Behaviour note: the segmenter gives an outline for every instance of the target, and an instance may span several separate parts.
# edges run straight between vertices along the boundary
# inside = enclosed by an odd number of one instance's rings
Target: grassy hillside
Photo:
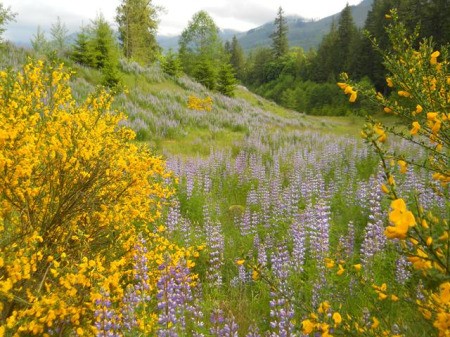
[[[115,96],[114,108],[125,113],[129,118],[123,122],[137,132],[137,140],[147,143],[159,153],[191,155],[208,155],[213,148],[229,148],[237,150],[243,147],[257,135],[273,136],[281,134],[288,136],[295,133],[316,131],[329,133],[331,132],[356,134],[363,119],[353,118],[324,118],[310,116],[283,108],[274,103],[252,93],[242,86],[237,86],[234,99],[211,91],[187,77],[173,78],[164,74],[157,65],[145,68],[135,63],[121,61],[121,76],[124,90]],[[79,100],[86,98],[88,94],[93,92],[101,85],[101,73],[94,69],[80,66],[67,59],[56,61],[61,62],[74,71],[72,83],[75,98]],[[24,50],[9,47],[3,52],[1,62],[2,67],[10,67],[17,68],[27,60],[31,55]],[[190,95],[201,98],[212,97],[212,111],[199,111],[188,108],[188,102]]]

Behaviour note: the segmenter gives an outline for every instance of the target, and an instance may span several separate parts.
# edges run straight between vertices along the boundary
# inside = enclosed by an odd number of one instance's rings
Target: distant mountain
[[[313,48],[317,48],[322,40],[323,36],[329,32],[333,22],[338,22],[341,13],[338,13],[316,21],[306,20],[298,16],[287,16],[286,20],[288,24],[288,37],[290,46],[299,46],[306,50]],[[249,31],[237,37],[243,49],[247,51],[258,47],[271,45],[272,41],[270,37],[275,28],[272,21]],[[363,27],[368,13],[372,6],[374,0],[364,0],[359,4],[351,7],[353,19],[357,27]]]
[[[341,13],[338,13],[316,21],[305,19],[299,16],[287,16],[286,18],[288,25],[288,37],[290,46],[299,46],[306,50],[313,48],[317,48],[322,40],[323,36],[329,32],[333,22],[338,22]],[[270,36],[274,30],[274,23],[272,21],[250,30],[246,32],[240,32],[228,29],[223,30],[219,33],[224,41],[231,40],[235,34],[238,40],[245,51],[264,46],[270,46],[272,42]],[[368,13],[372,6],[374,0],[364,0],[359,4],[351,7],[353,18],[357,27],[363,27]],[[157,41],[164,50],[172,49],[177,51],[179,36],[158,36]]]

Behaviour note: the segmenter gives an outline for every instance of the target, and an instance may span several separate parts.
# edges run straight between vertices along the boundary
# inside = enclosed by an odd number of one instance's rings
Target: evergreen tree
[[[234,90],[236,86],[236,79],[233,72],[233,68],[231,64],[227,63],[224,63],[221,68],[219,72],[218,77],[217,90],[221,93],[227,96],[232,97],[234,96]]]
[[[6,29],[5,27],[8,22],[13,21],[16,15],[16,13],[12,12],[11,8],[9,7],[4,7],[4,6],[1,2],[0,5],[0,42],[2,42],[2,36]]]
[[[66,46],[68,35],[68,30],[64,23],[62,23],[60,17],[58,17],[56,23],[52,24],[52,25],[50,29],[50,33],[52,37],[52,47],[56,49],[56,50],[60,56],[64,54],[66,50]]]
[[[350,60],[352,59],[352,55],[355,51],[352,48],[358,32],[353,20],[351,9],[348,3],[345,8],[341,11],[339,19],[338,26],[336,34],[336,41],[334,53],[334,71],[338,74],[342,72],[347,72],[353,76],[352,71],[353,69],[350,68]]]
[[[183,69],[188,75],[193,76],[197,71],[197,66],[205,67],[205,62],[217,70],[224,58],[224,53],[222,43],[219,34],[219,29],[208,13],[204,11],[195,13],[187,28],[182,33],[179,42],[179,53],[182,63]]]
[[[91,46],[91,51],[93,55],[93,66],[99,69],[105,68],[107,64],[118,64],[119,56],[119,52],[114,33],[112,29],[102,14],[99,14],[93,22],[92,31],[92,37],[89,43]]]
[[[217,73],[216,68],[208,58],[204,58],[196,65],[195,71],[193,75],[196,80],[210,90],[214,90],[216,87],[217,77]]]
[[[233,36],[232,43],[231,41],[229,53],[230,55],[230,62],[234,70],[235,75],[236,73],[236,78],[243,80],[245,75],[244,72],[245,68],[245,64],[244,53],[242,48],[236,36]]]
[[[335,57],[337,36],[337,31],[336,26],[333,21],[331,27],[330,32],[324,36],[319,46],[316,54],[311,63],[311,69],[308,73],[311,75],[310,80],[318,82],[324,82],[330,80],[335,80],[339,73],[336,68],[334,63],[336,59]]]
[[[275,30],[271,35],[272,41],[272,48],[275,59],[281,58],[283,56],[288,52],[289,48],[288,35],[287,37],[288,31],[288,27],[284,16],[284,12],[280,6],[278,10],[277,16],[274,22]]]
[[[160,52],[160,48],[157,43],[156,38],[156,34],[158,25],[157,16],[157,10],[152,4],[151,0],[122,0],[121,5],[117,9],[117,13],[116,20],[119,26],[119,37],[125,58],[132,59],[143,64],[151,63],[156,60]]]
[[[162,61],[162,68],[165,73],[171,76],[177,77],[181,74],[182,70],[181,62],[179,59],[178,55],[176,54],[170,49],[166,55],[164,57]]]
[[[86,26],[82,26],[79,33],[77,35],[73,47],[71,54],[71,58],[76,62],[84,65],[91,66],[93,62],[92,63],[90,52],[89,50],[90,48],[89,42],[90,40],[89,30]]]
[[[35,33],[30,41],[33,49],[39,56],[43,56],[45,54],[49,51],[49,43],[46,38],[45,36],[45,32],[42,30],[40,26],[38,26],[37,29],[36,33]]]

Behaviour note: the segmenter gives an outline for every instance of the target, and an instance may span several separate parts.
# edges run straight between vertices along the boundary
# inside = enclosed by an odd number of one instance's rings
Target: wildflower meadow
[[[447,52],[435,50],[429,39],[416,46],[391,12],[389,34],[395,52],[384,55],[391,94],[380,94],[343,74],[339,85],[352,104],[365,99],[384,113],[369,117],[359,135],[359,123],[352,124],[353,133],[339,131],[339,121],[307,118],[300,114],[276,114],[263,109],[263,103],[213,93],[186,77],[170,78],[170,86],[162,88],[169,77],[158,70],[124,62],[121,66],[126,89],[116,95],[88,84],[80,67],[75,75],[70,68],[55,62],[30,59],[0,72],[0,336],[215,336],[219,337],[308,336],[450,336],[449,165],[450,74]],[[146,81],[158,89],[156,93],[135,84]]]

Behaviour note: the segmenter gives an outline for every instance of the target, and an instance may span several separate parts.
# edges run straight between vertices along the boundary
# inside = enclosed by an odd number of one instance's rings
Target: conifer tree
[[[178,77],[181,73],[182,71],[181,62],[179,59],[178,55],[176,54],[170,49],[166,55],[164,57],[162,61],[162,68],[164,72],[170,76]]]
[[[217,90],[221,93],[227,96],[232,97],[234,96],[234,90],[236,86],[236,80],[233,72],[233,68],[231,64],[229,63],[224,63],[221,68],[219,72],[218,77]]]
[[[36,32],[30,41],[33,49],[39,56],[43,56],[44,54],[48,52],[49,43],[45,36],[45,33],[39,25]]]
[[[272,41],[272,48],[275,59],[279,59],[287,53],[289,49],[288,35],[288,28],[287,24],[282,7],[279,7],[277,15],[274,22],[275,30],[271,35]]]
[[[119,26],[119,37],[125,58],[132,59],[143,64],[147,64],[156,60],[160,52],[160,48],[157,43],[156,38],[156,34],[158,25],[157,16],[157,10],[152,4],[152,0],[122,0],[121,4],[117,9],[117,13],[116,20]]]
[[[58,17],[56,23],[52,24],[52,25],[50,29],[50,33],[52,37],[52,47],[55,48],[59,55],[63,55],[65,53],[68,35],[68,30],[65,24],[61,21],[60,17]]]
[[[79,32],[76,37],[71,54],[71,58],[76,62],[84,65],[91,66],[93,61],[90,60],[89,43],[90,38],[89,34],[89,30],[86,26],[82,26]]]
[[[244,78],[244,72],[245,66],[244,53],[242,48],[236,36],[233,36],[232,43],[231,41],[230,48],[230,62],[238,79],[243,80]]]

